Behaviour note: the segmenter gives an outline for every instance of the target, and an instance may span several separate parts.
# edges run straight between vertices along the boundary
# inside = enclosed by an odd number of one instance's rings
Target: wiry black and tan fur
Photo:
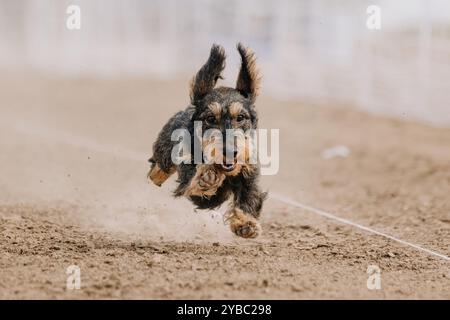
[[[237,48],[242,60],[241,66],[237,81],[236,88],[222,87],[215,88],[217,81],[222,78],[221,74],[225,67],[226,56],[223,47],[213,44],[208,60],[192,79],[190,90],[191,104],[184,110],[177,113],[168,121],[159,134],[153,148],[153,155],[150,159],[151,167],[148,176],[155,184],[159,186],[174,173],[178,173],[178,186],[174,192],[175,196],[186,196],[200,209],[213,209],[218,207],[228,199],[232,199],[226,217],[233,232],[239,236],[247,238],[256,237],[261,231],[259,224],[256,219],[259,217],[266,194],[260,191],[258,185],[259,169],[257,165],[246,163],[236,164],[231,171],[216,164],[194,164],[192,155],[192,164],[186,164],[174,165],[171,159],[172,148],[179,142],[171,141],[171,134],[175,129],[186,128],[190,133],[192,138],[192,150],[194,150],[194,139],[202,139],[194,131],[194,121],[201,121],[203,132],[211,128],[219,129],[225,137],[225,129],[256,129],[258,121],[257,113],[254,105],[258,94],[260,79],[256,66],[256,58],[253,52],[239,43]]]

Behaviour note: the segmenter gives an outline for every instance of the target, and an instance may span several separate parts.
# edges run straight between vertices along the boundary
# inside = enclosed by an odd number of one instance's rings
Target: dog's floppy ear
[[[224,49],[220,45],[214,44],[211,49],[209,58],[207,61],[197,73],[194,77],[191,82],[190,97],[192,105],[193,104],[204,97],[208,93],[212,91],[217,82],[217,80],[222,78],[221,74],[225,67],[225,61],[226,57]]]
[[[252,102],[254,102],[259,93],[261,79],[259,75],[259,72],[256,66],[256,57],[254,53],[251,49],[244,46],[240,43],[238,43],[237,48],[241,57],[242,62],[236,85],[236,89],[244,96],[250,98]]]

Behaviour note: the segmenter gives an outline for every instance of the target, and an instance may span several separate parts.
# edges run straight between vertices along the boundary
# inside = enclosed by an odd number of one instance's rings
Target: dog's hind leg
[[[258,221],[257,220],[261,212],[263,203],[267,196],[265,192],[260,191],[257,185],[257,177],[253,176],[243,180],[239,188],[233,189],[234,197],[232,204],[227,212],[225,216],[230,225],[231,230],[237,235],[244,238],[254,238],[261,234],[262,230]]]
[[[231,231],[237,235],[244,238],[255,238],[261,234],[262,230],[260,225],[256,218],[246,213],[239,208],[232,205],[230,209],[225,213],[225,220],[229,223]]]

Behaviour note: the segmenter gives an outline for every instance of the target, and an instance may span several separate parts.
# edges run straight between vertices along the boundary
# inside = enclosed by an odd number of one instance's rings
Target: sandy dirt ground
[[[170,194],[175,185],[173,179],[160,188],[146,183],[147,160],[156,135],[167,118],[187,104],[187,81],[154,82],[143,78],[125,78],[118,80],[50,78],[45,76],[2,73],[0,80],[0,177],[0,299],[99,299],[121,298],[130,299],[306,299],[338,298],[375,299],[450,299],[450,263],[440,258],[390,240],[317,215],[271,198],[266,202],[261,218],[264,235],[254,240],[240,239],[232,235],[221,218],[225,208],[214,212],[194,211],[189,201],[173,199]],[[280,169],[277,175],[263,177],[261,183],[269,193],[284,196],[446,255],[450,256],[450,130],[360,113],[354,109],[278,101],[263,95],[258,104],[262,128],[280,128]],[[66,290],[66,268],[75,264],[81,269],[81,290]],[[368,265],[377,265],[381,271],[381,290],[368,290]],[[323,159],[322,151],[337,145],[346,145],[351,153],[343,158]]]

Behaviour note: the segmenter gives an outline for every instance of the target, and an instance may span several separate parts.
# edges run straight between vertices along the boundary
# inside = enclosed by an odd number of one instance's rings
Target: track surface
[[[0,141],[0,298],[145,298],[217,298],[221,299],[282,298],[450,298],[450,264],[444,260],[376,235],[371,234],[274,200],[268,200],[262,215],[263,236],[251,241],[235,238],[223,223],[220,212],[194,212],[188,201],[171,199],[170,193],[174,186],[173,180],[161,188],[147,184],[145,177],[148,168],[144,156],[150,155],[151,145],[159,129],[169,116],[187,104],[187,85],[183,82],[156,83],[145,79],[124,79],[113,81],[85,79],[70,80],[28,75],[4,75],[0,81],[1,112]],[[262,128],[280,128],[281,165],[279,175],[263,177],[262,183],[265,189],[449,256],[450,250],[450,130],[366,115],[348,108],[329,108],[276,101],[263,96],[258,103]],[[66,267],[77,264],[81,270],[81,290],[66,290]],[[375,264],[381,269],[382,290],[367,290],[367,266]],[[346,145],[352,153],[346,158],[322,159],[322,151],[336,145]]]

